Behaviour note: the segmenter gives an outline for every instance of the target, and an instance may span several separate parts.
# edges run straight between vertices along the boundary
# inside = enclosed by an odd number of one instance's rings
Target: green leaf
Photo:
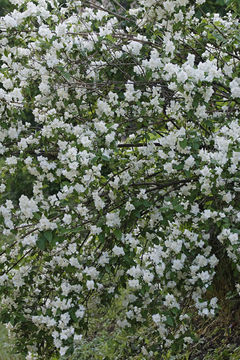
[[[105,236],[104,232],[101,232],[98,236],[100,242],[103,243],[105,240]]]
[[[122,236],[122,234],[121,230],[117,229],[115,231],[114,229],[114,234],[117,239],[120,240],[121,240]]]
[[[74,322],[78,322],[76,321],[78,320],[75,314],[75,309],[70,309],[69,313],[71,318]]]
[[[192,147],[194,150],[198,150],[200,148],[200,144],[198,140],[194,140],[192,146]]]
[[[48,230],[49,231],[46,231],[43,233],[45,238],[50,242],[52,241],[53,236],[52,235],[52,231]]]
[[[40,233],[40,234],[37,241],[36,242],[37,247],[41,250],[44,251],[46,248],[47,240],[45,236],[44,237],[44,233]]]
[[[179,144],[181,148],[185,149],[187,147],[188,143],[187,139],[185,139],[181,141],[180,140]]]
[[[181,213],[182,211],[183,213],[184,207],[179,204],[174,207],[174,208],[176,211]]]
[[[102,159],[105,161],[109,162],[110,160],[110,158],[108,156],[102,155]]]
[[[174,319],[172,317],[168,316],[167,315],[166,324],[172,327],[176,326],[175,325]]]
[[[178,315],[180,312],[181,311],[177,308],[175,307],[171,309],[171,311],[174,315]]]
[[[124,218],[127,212],[124,208],[121,208],[120,213],[120,217],[123,218]]]
[[[57,67],[57,68],[64,77],[68,80],[71,78],[71,74],[65,71],[64,67],[60,65],[58,66]]]

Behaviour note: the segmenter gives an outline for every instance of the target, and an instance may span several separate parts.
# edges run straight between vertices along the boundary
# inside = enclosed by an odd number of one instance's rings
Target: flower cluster
[[[5,240],[1,242],[0,269],[1,321],[8,323],[26,354],[48,359],[53,355],[69,356],[84,336],[93,303],[103,307],[122,295],[122,315],[118,320],[119,327],[135,331],[137,326],[151,325],[160,338],[160,346],[180,348],[192,342],[191,315],[193,307],[200,316],[214,316],[218,307],[217,293],[208,292],[218,274],[217,270],[226,259],[236,272],[240,272],[239,237],[240,209],[239,192],[240,134],[239,21],[230,13],[223,19],[216,15],[198,18],[189,0],[135,0],[129,10],[116,4],[74,1],[59,2],[50,0],[12,1],[16,9],[0,19],[0,153],[2,157],[0,193],[0,227]],[[144,353],[152,353],[151,344],[144,344]],[[205,1],[197,0],[196,7]]]

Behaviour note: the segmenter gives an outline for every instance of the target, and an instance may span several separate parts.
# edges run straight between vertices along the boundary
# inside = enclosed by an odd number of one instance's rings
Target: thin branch
[[[129,143],[126,143],[122,144],[118,144],[117,146],[120,148],[128,148],[139,147],[143,147],[148,146],[148,143],[137,143],[133,144]],[[161,144],[157,143],[152,143],[156,146],[161,146]]]

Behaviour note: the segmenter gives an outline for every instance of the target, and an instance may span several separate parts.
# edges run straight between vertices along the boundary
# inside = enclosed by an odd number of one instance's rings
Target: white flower
[[[184,169],[188,170],[195,164],[195,160],[191,154],[185,161],[184,168]]]
[[[224,194],[222,198],[222,200],[228,203],[230,203],[231,202],[233,197],[232,196],[230,192],[229,192],[225,194]]]
[[[49,95],[51,90],[50,89],[49,84],[45,82],[41,82],[39,86],[39,90],[40,90],[42,94],[47,95]]]
[[[232,245],[234,245],[238,244],[238,234],[236,233],[232,233],[229,235],[229,239]]]
[[[68,349],[68,348],[66,345],[65,347],[61,347],[60,350],[60,355],[63,356],[64,356]]]
[[[0,285],[3,285],[5,281],[8,281],[8,277],[7,274],[4,274],[0,276]]]
[[[132,41],[126,45],[123,45],[122,50],[125,51],[130,51],[135,55],[139,55],[140,51],[142,47],[142,43],[137,41]]]
[[[173,307],[179,308],[179,305],[176,300],[174,296],[175,295],[169,294],[168,293],[165,297],[165,301],[163,303],[166,307],[171,308],[175,308]]]
[[[117,325],[122,328],[129,327],[130,327],[130,323],[125,319],[126,320],[117,320]]]
[[[80,305],[79,308],[75,313],[76,317],[79,318],[83,318],[85,311],[85,307],[82,305]]]
[[[210,303],[211,307],[216,308],[217,306],[218,299],[215,297],[211,299]]]
[[[3,193],[5,191],[6,187],[6,185],[5,184],[1,184],[0,187],[0,193]]]
[[[186,6],[188,4],[189,0],[177,0],[177,3],[182,6]]]
[[[140,267],[139,266],[138,264],[135,268],[135,266],[131,267],[128,271],[127,269],[127,274],[131,275],[133,277],[140,277],[142,273],[142,271]]]
[[[156,314],[152,315],[152,318],[155,323],[158,324],[161,322],[161,318],[160,314]]]
[[[204,315],[208,316],[209,314],[209,309],[207,308],[203,308],[205,309],[202,309],[201,313]]]
[[[43,214],[39,222],[39,228],[40,232],[42,230],[46,230],[50,229],[53,230],[57,228],[57,226],[54,222],[50,222]]]
[[[201,174],[205,177],[209,177],[211,175],[210,170],[207,166],[203,166],[205,167],[201,170],[200,171]]]
[[[23,241],[21,241],[23,245],[24,246],[28,245],[29,246],[34,246],[36,243],[38,237],[37,234],[30,234],[28,235],[21,240]]]
[[[240,96],[240,78],[236,78],[232,81],[231,81],[229,85],[230,85],[231,93],[233,98],[239,98]]]
[[[92,280],[87,280],[86,285],[88,289],[89,290],[95,289],[94,288],[94,281]]]
[[[152,281],[154,277],[154,276],[150,271],[146,270],[144,270],[143,273],[143,280],[148,283],[150,284]]]
[[[91,147],[92,143],[92,142],[89,138],[88,136],[82,136],[80,139],[80,141],[84,147]]]
[[[103,133],[107,132],[107,128],[104,122],[103,121],[99,121],[94,124],[94,125],[97,131],[101,132],[99,133]]]
[[[26,360],[37,360],[37,355],[35,356],[32,352],[28,352],[27,357],[26,355]],[[13,2],[12,0],[10,1]]]
[[[87,267],[84,271],[85,273],[89,275],[92,279],[96,279],[98,277],[99,273],[99,271],[97,271],[95,267],[91,266],[93,267]]]
[[[83,336],[81,335],[74,334],[74,341],[76,342],[80,342],[81,341]]]
[[[69,313],[66,312],[66,313],[61,314],[61,318],[60,316],[62,322],[63,322],[65,326],[68,325],[69,322],[71,318],[69,314]]]
[[[25,217],[30,219],[33,218],[33,213],[38,211],[39,210],[37,205],[35,201],[32,199],[28,199],[28,197],[24,195],[22,195],[19,200],[19,205],[22,213]]]
[[[105,204],[104,202],[100,197],[97,192],[98,191],[94,191],[92,195],[93,197],[95,206],[97,210],[100,210],[104,208]]]
[[[170,1],[168,0],[163,2],[163,7],[164,5],[165,10],[171,14],[173,12],[174,12],[175,7],[175,3],[174,1]]]
[[[210,279],[210,273],[209,275],[208,271],[202,271],[202,272],[198,274],[198,277],[204,282],[208,282]]]
[[[135,209],[135,206],[128,201],[126,204],[125,208],[127,211],[131,211]]]
[[[72,220],[72,216],[69,214],[65,214],[62,220],[63,220],[64,223],[68,225],[70,224]]]
[[[105,138],[107,146],[108,145],[109,146],[111,142],[113,142],[115,139],[115,132],[110,132],[112,133],[107,134]]]
[[[45,25],[41,25],[39,28],[38,32],[40,36],[45,37],[49,40],[50,39],[52,38],[53,34],[49,28],[50,27],[48,27]]]
[[[170,174],[174,171],[172,165],[172,163],[165,163],[164,166],[163,165],[165,171],[169,174]]]
[[[185,343],[190,344],[194,343],[193,342],[193,339],[190,337],[184,337],[184,339],[183,339]]]
[[[101,266],[103,266],[108,263],[109,263],[109,256],[107,252],[103,252],[101,256],[98,261]]]
[[[8,135],[10,139],[16,139],[18,136],[18,132],[16,128],[10,127],[8,130]]]
[[[131,279],[133,280],[129,280],[128,283],[130,288],[138,289],[140,287],[139,280],[137,279]]]
[[[213,268],[217,265],[219,261],[215,255],[212,255],[209,259],[209,263],[212,268]]]
[[[175,49],[174,43],[172,41],[168,40],[167,39],[165,46],[165,50],[167,54],[169,53],[173,54],[173,53]]]
[[[15,26],[17,26],[17,22],[14,18],[9,15],[6,15],[3,19],[7,28],[17,27]]]
[[[188,78],[188,76],[186,72],[182,70],[181,71],[177,73],[177,81],[181,83],[184,83]]]
[[[100,234],[102,231],[102,229],[101,228],[96,226],[97,225],[92,225],[90,226],[91,232],[91,234],[96,235]]]
[[[4,88],[8,90],[13,88],[13,84],[11,80],[10,79],[6,79],[4,80],[3,80],[2,84]]]
[[[119,227],[121,223],[121,221],[119,215],[119,211],[116,212],[108,213],[107,212],[106,218],[106,222],[107,226],[112,227]]]
[[[182,269],[183,267],[183,263],[180,259],[176,259],[175,260],[174,259],[172,263],[172,267],[174,270],[178,270],[177,271]]]
[[[104,114],[108,116],[113,116],[113,112],[109,104],[105,101],[103,101],[99,99],[97,102],[97,111],[96,109],[97,115],[102,116],[100,115]]]
[[[112,250],[113,252],[116,256],[125,255],[125,253],[122,247],[119,247],[115,245],[113,249]]]
[[[55,31],[56,31],[57,36],[61,37],[62,36],[66,34],[67,28],[66,24],[62,23],[63,24],[60,24],[57,26]]]

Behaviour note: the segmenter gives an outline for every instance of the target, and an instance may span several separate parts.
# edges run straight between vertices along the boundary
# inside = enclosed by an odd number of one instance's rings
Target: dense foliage
[[[75,346],[83,341],[94,307],[105,308],[117,299],[122,303],[117,326],[134,333],[140,328],[153,326],[156,342],[142,345],[142,358],[158,357],[169,348],[176,354],[195,340],[191,319],[194,309],[201,317],[214,317],[218,308],[218,289],[216,283],[227,275],[229,282],[227,289],[239,296],[239,227],[240,217],[239,186],[240,138],[239,109],[240,101],[239,18],[230,12],[223,18],[218,14],[198,16],[199,7],[204,5],[204,0],[195,0],[193,6],[189,0],[150,0],[128,1],[127,7],[117,1],[107,2],[41,0],[34,2],[23,0],[10,0],[15,9],[0,20],[0,60],[1,140],[0,145],[2,180],[0,187],[0,224],[5,240],[1,248],[0,265],[1,320],[7,323],[21,351],[42,359],[72,354]]]

